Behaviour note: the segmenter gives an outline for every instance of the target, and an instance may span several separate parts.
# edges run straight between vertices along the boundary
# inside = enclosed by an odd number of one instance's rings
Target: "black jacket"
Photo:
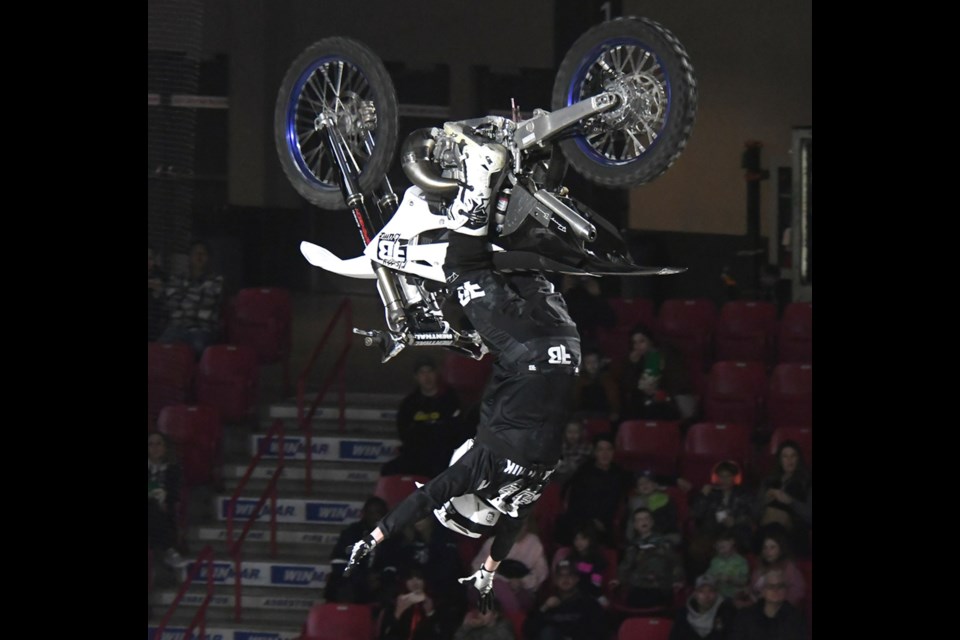
[[[765,601],[761,600],[755,604],[739,611],[730,640],[807,640],[807,628],[806,621],[799,609],[785,600],[776,614],[772,619],[766,616],[763,609]]]

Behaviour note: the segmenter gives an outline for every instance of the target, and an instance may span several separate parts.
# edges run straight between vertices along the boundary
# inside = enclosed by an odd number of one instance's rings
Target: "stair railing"
[[[276,418],[265,438],[261,440],[256,453],[227,503],[227,536],[228,552],[234,563],[234,576],[235,594],[234,617],[236,621],[242,620],[242,572],[243,546],[254,522],[258,519],[265,504],[269,498],[270,534],[270,555],[275,558],[277,554],[276,532],[277,528],[276,515],[277,485],[285,467],[285,435],[283,421]],[[242,530],[235,541],[234,536],[236,513],[236,506],[241,494],[274,440],[277,444],[278,456],[277,465],[267,484],[245,522]]]
[[[307,496],[312,494],[312,462],[313,458],[312,437],[312,419],[333,382],[337,380],[338,403],[339,413],[338,420],[340,433],[345,432],[345,368],[347,357],[353,342],[353,312],[352,303],[349,297],[344,297],[325,329],[307,364],[299,376],[297,384],[297,416],[299,427],[304,434],[306,447],[305,484]],[[305,392],[308,378],[313,369],[320,354],[326,346],[337,323],[343,318],[343,343],[329,372],[319,389],[309,409],[305,408],[306,403]]]
[[[153,636],[154,640],[161,640],[169,622],[189,588],[198,577],[202,567],[206,567],[206,590],[205,595],[193,618],[184,633],[183,640],[193,640],[193,629],[199,629],[199,638],[204,638],[206,634],[206,613],[214,594],[214,554],[211,546],[207,545],[201,551],[183,583],[177,593],[171,605],[162,619]]]

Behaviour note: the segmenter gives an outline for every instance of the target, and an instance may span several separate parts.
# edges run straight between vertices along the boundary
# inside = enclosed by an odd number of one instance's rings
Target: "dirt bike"
[[[697,88],[693,68],[681,43],[665,27],[645,18],[620,18],[594,26],[577,39],[559,65],[552,93],[552,111],[534,109],[531,117],[521,120],[515,107],[512,118],[493,115],[413,131],[401,145],[401,167],[412,184],[399,200],[387,176],[398,142],[398,103],[393,83],[381,60],[367,45],[342,37],[325,38],[311,45],[293,61],[282,82],[275,108],[275,141],[282,168],[298,194],[324,210],[351,210],[365,246],[361,255],[343,260],[318,244],[302,241],[301,252],[310,264],[340,275],[374,280],[384,306],[387,331],[355,329],[367,346],[380,346],[384,363],[408,346],[443,346],[479,359],[487,350],[476,331],[459,331],[444,318],[442,306],[450,294],[442,268],[452,223],[447,207],[457,193],[459,173],[457,134],[467,130],[504,146],[509,153],[508,165],[497,192],[488,237],[497,271],[535,270],[573,275],[663,275],[683,272],[684,268],[635,265],[620,233],[609,221],[570,195],[562,183],[568,165],[593,183],[608,187],[632,187],[651,181],[668,169],[683,151],[696,118]],[[380,229],[372,229],[370,199],[386,222]]]

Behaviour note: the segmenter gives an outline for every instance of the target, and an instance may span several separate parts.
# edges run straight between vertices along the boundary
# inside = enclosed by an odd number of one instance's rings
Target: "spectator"
[[[600,434],[594,437],[593,459],[580,466],[563,488],[567,503],[567,511],[557,517],[555,535],[558,543],[569,546],[572,542],[573,534],[583,522],[592,522],[597,529],[599,542],[608,546],[615,546],[615,522],[625,508],[627,491],[632,482],[630,474],[613,461],[615,450],[613,436],[609,434]]]
[[[654,530],[675,546],[679,546],[681,542],[681,536],[679,528],[677,507],[668,494],[657,484],[653,470],[647,469],[637,474],[634,494],[628,498],[627,507],[627,513],[634,513],[639,507],[644,507],[650,510],[654,519]],[[635,538],[636,532],[632,521],[628,521],[625,533],[625,537],[628,542]]]
[[[602,295],[599,281],[596,277],[565,275],[563,279],[563,294],[571,318],[575,323],[581,336],[581,340],[586,343],[596,342],[598,335],[598,330],[602,328],[613,328],[616,324],[616,317],[614,309]]]
[[[381,475],[409,474],[433,477],[448,467],[453,451],[470,435],[462,433],[460,426],[460,402],[454,390],[440,387],[435,363],[430,358],[422,357],[417,360],[414,367],[414,379],[418,387],[403,398],[397,412],[396,423],[401,444],[398,457],[384,464],[381,470]]]
[[[619,376],[621,419],[668,420],[680,420],[682,415],[674,399],[674,393],[685,391],[686,370],[682,358],[674,356],[666,357],[666,353],[657,346],[652,331],[641,323],[631,329],[628,355]]]
[[[440,640],[453,632],[452,628],[447,634],[438,622],[433,598],[425,586],[422,572],[419,567],[410,567],[401,575],[403,587],[402,591],[394,600],[391,606],[385,607],[381,627],[380,640]]]
[[[704,484],[700,493],[691,499],[691,514],[694,520],[694,530],[688,542],[687,552],[691,570],[700,573],[704,570],[719,535],[726,533],[733,537],[740,551],[747,552],[752,547],[754,499],[752,492],[736,482],[743,477],[739,465],[731,459],[717,463],[712,471],[716,479],[716,484]]]
[[[723,597],[732,602],[740,598],[747,591],[750,571],[748,562],[744,556],[737,552],[733,532],[725,531],[718,535],[715,545],[716,552],[709,565],[707,573],[715,580],[717,588]]]
[[[606,631],[603,610],[596,600],[585,594],[579,589],[579,576],[570,562],[560,561],[553,573],[553,582],[554,592],[537,608],[529,614],[523,625],[524,636],[529,640],[595,640],[606,637]]]
[[[573,546],[558,549],[551,564],[552,570],[556,570],[557,565],[562,561],[568,561],[580,577],[579,586],[581,593],[594,597],[603,607],[607,606],[608,602],[604,594],[606,585],[607,558],[598,542],[595,528],[591,522],[585,522],[578,529],[573,540]]]
[[[224,276],[211,274],[209,267],[209,251],[205,242],[197,241],[192,244],[189,256],[189,274],[185,277],[171,277],[166,287],[166,303],[169,315],[169,321],[158,341],[167,343],[181,342],[191,345],[198,360],[206,347],[216,343],[220,337],[220,313],[223,302]]]
[[[456,628],[460,623],[467,607],[466,588],[457,580],[463,568],[457,545],[456,534],[438,524],[433,514],[399,530],[399,534],[388,539],[378,549],[374,566],[379,568],[386,583],[388,576],[400,575],[412,567],[419,569],[425,582],[427,591],[434,595],[434,602],[444,628]]]
[[[504,614],[509,615],[520,612],[528,612],[534,604],[537,591],[548,577],[549,571],[543,546],[538,535],[533,530],[535,521],[532,515],[524,519],[519,533],[512,547],[506,557],[501,563],[494,579],[493,593]],[[495,539],[495,535],[485,541],[471,563],[474,570],[478,570],[489,554]]]
[[[694,592],[687,599],[685,608],[678,612],[671,628],[668,640],[725,640],[730,637],[737,612],[736,608],[719,592],[712,576],[704,574],[697,578]]]
[[[782,573],[787,585],[786,590],[786,598],[793,606],[800,607],[806,595],[806,584],[802,573],[792,559],[788,540],[778,533],[772,531],[764,537],[758,562],[751,575],[751,583],[754,597],[758,598],[763,596],[763,585],[761,577],[771,570],[778,570]]]
[[[731,640],[808,640],[807,624],[800,610],[788,601],[786,594],[790,582],[781,570],[771,570],[761,576],[759,585],[762,596],[755,604],[739,611],[735,621]]]
[[[181,499],[182,473],[181,467],[176,461],[169,440],[165,434],[156,432],[148,434],[148,546],[154,550],[155,557],[162,557],[165,564],[172,568],[177,569],[184,567],[187,563],[180,555],[176,547],[178,541],[177,510]]]
[[[453,636],[453,640],[521,640],[516,638],[512,622],[501,615],[498,605],[494,601],[490,609],[484,613],[480,613],[478,609],[472,609],[466,613],[462,623]]]
[[[618,569],[618,578],[614,586],[619,586],[624,593],[623,600],[627,606],[638,608],[653,607],[671,607],[673,602],[674,591],[683,587],[685,576],[681,560],[667,539],[655,532],[653,515],[648,508],[639,508],[632,514],[636,535],[626,548],[624,556]]]
[[[775,470],[761,482],[755,505],[755,515],[758,528],[756,537],[757,541],[772,530],[786,535],[795,551],[802,556],[809,555],[809,537],[812,524],[812,479],[809,471],[804,462],[800,446],[792,440],[785,440],[777,449]]]
[[[611,424],[615,424],[619,421],[620,411],[620,401],[618,383],[613,373],[609,370],[599,349],[594,347],[586,349],[583,354],[582,365],[580,375],[577,379],[575,390],[574,410],[577,415],[588,416],[597,416],[609,419]]]
[[[376,496],[370,496],[364,503],[359,520],[346,526],[341,532],[330,556],[331,567],[324,594],[325,600],[329,602],[362,603],[376,603],[380,601],[383,588],[381,576],[381,568],[377,562],[380,556],[371,556],[348,577],[342,575],[348,559],[351,546],[365,534],[387,511],[387,502]],[[390,574],[392,578],[397,574]]]
[[[160,267],[158,256],[152,247],[148,246],[148,342],[156,341],[163,332],[167,322],[167,313],[164,298],[166,275]]]
[[[590,459],[594,446],[586,440],[586,430],[581,420],[571,420],[566,425],[562,446],[560,463],[551,478],[552,482],[563,484],[570,478],[583,463]]]

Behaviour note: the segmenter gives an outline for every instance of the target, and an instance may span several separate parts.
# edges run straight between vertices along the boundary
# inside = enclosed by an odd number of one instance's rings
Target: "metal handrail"
[[[212,547],[208,545],[201,550],[186,579],[180,588],[172,603],[157,628],[153,636],[154,640],[161,640],[166,627],[187,590],[198,576],[203,563],[206,563],[206,593],[198,609],[184,633],[184,640],[193,640],[193,629],[199,628],[199,638],[203,638],[206,634],[206,612],[213,597],[214,555]]]
[[[300,428],[305,433],[306,447],[306,463],[305,467],[306,491],[308,495],[312,493],[312,428],[311,423],[316,411],[334,380],[338,380],[338,403],[339,413],[338,420],[340,432],[345,431],[345,378],[344,374],[347,355],[352,345],[353,308],[350,298],[344,297],[325,329],[307,364],[298,378],[297,389],[297,417]],[[342,316],[344,320],[344,341],[328,375],[319,389],[309,409],[305,412],[305,391],[308,378],[319,356],[333,333],[334,328]]]
[[[285,437],[283,421],[276,419],[259,446],[255,455],[231,496],[227,506],[227,536],[228,552],[234,563],[235,598],[234,617],[237,622],[242,619],[241,607],[242,593],[242,557],[243,545],[253,524],[257,519],[268,497],[270,501],[270,555],[275,558],[277,554],[276,529],[276,513],[277,485],[285,466]],[[267,485],[247,520],[238,538],[234,540],[234,526],[236,505],[241,493],[275,437],[278,444],[278,463]]]

